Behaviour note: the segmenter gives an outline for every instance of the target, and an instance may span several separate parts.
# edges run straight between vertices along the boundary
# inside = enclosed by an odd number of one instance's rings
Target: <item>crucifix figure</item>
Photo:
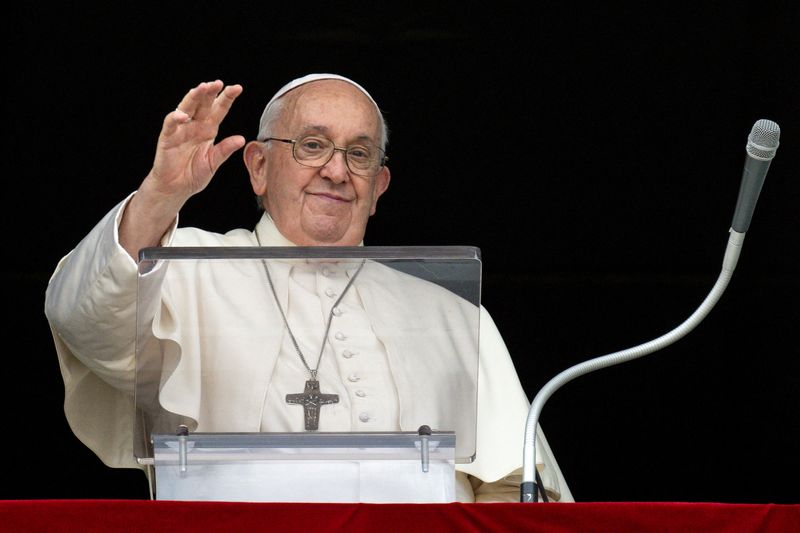
[[[305,429],[308,431],[318,430],[320,406],[328,404],[338,403],[339,399],[338,394],[324,394],[320,392],[319,380],[313,379],[306,381],[304,393],[286,394],[286,402],[290,404],[299,404],[303,406],[304,410]]]

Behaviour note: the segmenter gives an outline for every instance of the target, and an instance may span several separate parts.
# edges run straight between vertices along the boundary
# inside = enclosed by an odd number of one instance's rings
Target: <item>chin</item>
[[[307,228],[310,230],[305,232],[308,240],[316,243],[316,245],[336,245],[341,244],[342,239],[345,239],[346,235],[347,226],[342,224],[315,224]]]

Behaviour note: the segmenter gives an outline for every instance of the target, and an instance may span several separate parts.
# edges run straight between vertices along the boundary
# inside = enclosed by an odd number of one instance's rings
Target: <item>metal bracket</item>
[[[184,425],[179,425],[176,434],[178,438],[179,470],[182,474],[186,472],[188,463],[187,454],[187,440],[189,432],[188,427]]]
[[[429,438],[432,433],[431,429],[428,425],[423,425],[418,429],[418,433],[420,436],[421,443],[420,450],[422,471],[426,473],[429,472],[429,465],[430,461],[429,456]]]

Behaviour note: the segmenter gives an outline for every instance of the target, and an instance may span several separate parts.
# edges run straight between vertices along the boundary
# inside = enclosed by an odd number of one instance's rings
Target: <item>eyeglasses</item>
[[[331,139],[318,135],[309,135],[296,139],[266,138],[260,142],[277,141],[292,145],[292,153],[294,158],[299,164],[307,167],[316,168],[324,166],[332,159],[334,152],[341,151],[345,156],[345,160],[349,170],[355,174],[364,177],[375,177],[388,160],[383,150],[370,144],[357,144],[342,148],[336,147]]]

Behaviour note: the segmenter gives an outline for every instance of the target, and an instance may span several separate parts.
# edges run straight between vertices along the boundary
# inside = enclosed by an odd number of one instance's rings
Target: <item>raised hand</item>
[[[158,245],[186,201],[206,187],[219,167],[237,150],[244,146],[246,140],[240,135],[230,136],[215,143],[219,127],[242,90],[240,85],[224,86],[221,80],[201,83],[186,94],[176,108],[165,117],[157,145],[153,167],[127,206],[119,228],[119,242],[134,260],[138,260],[138,252],[142,247]]]
[[[165,117],[158,143],[153,167],[150,176],[157,191],[167,195],[174,195],[182,202],[206,187],[218,168],[234,152],[244,145],[245,139],[240,135],[228,137],[215,144],[220,124],[227,114],[236,98],[243,91],[240,85],[223,86],[222,81],[202,82],[186,94],[175,110]]]

